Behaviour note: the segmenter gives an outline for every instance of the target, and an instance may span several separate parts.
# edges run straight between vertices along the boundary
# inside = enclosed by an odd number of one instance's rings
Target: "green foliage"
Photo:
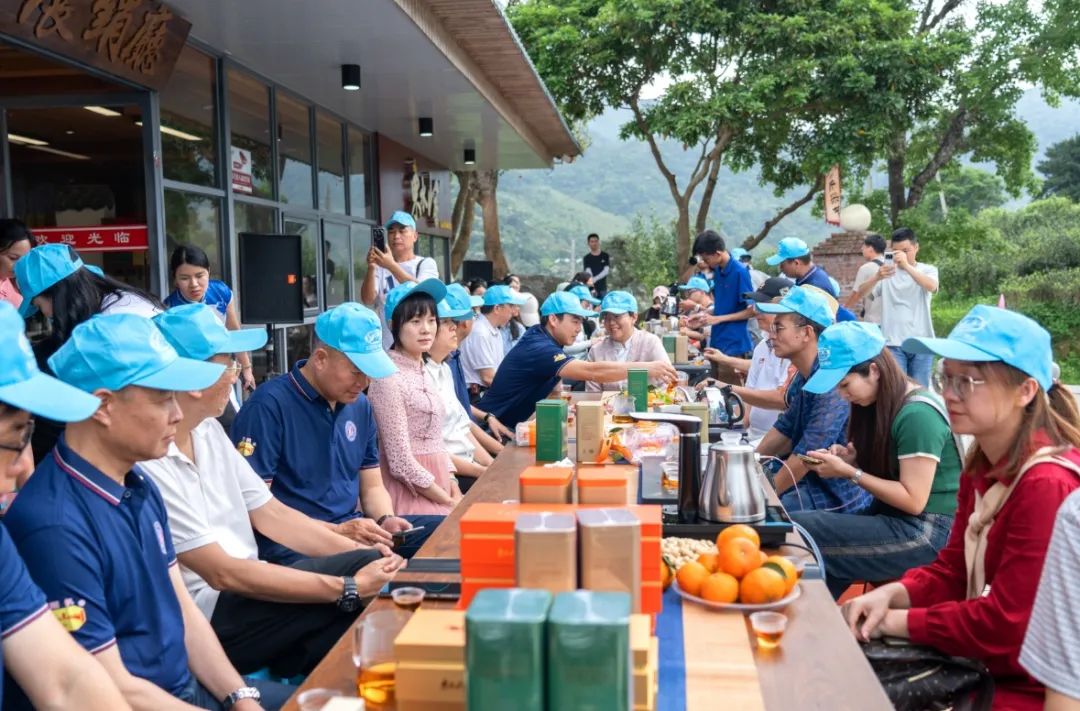
[[[651,302],[651,291],[656,285],[671,285],[678,277],[672,257],[675,249],[676,235],[673,225],[663,223],[654,217],[644,218],[635,218],[629,232],[610,241],[606,249],[611,255],[613,264],[617,265],[609,280],[610,288],[631,291],[642,306]]]
[[[1055,357],[1063,367],[1063,379],[1068,382],[1078,382],[1077,373],[1066,373],[1064,363],[1068,362],[1071,366],[1080,361],[1080,268],[1050,270],[1049,271],[1009,278],[1002,285],[1008,307],[1021,312],[1037,321],[1050,332],[1054,345]]]
[[[1039,163],[1038,170],[1046,176],[1040,195],[1041,197],[1058,196],[1065,197],[1075,201],[1080,201],[1080,133],[1073,137],[1050,146],[1047,150],[1045,160]]]

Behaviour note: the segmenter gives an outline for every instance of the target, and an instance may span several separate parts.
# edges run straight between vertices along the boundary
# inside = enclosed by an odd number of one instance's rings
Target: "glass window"
[[[440,274],[449,274],[449,240],[445,238],[438,238],[432,237],[433,251],[432,257],[437,261]]]
[[[286,338],[286,354],[287,360],[286,367],[289,368],[298,361],[310,357],[314,331],[313,324],[285,328]]]
[[[349,279],[350,264],[349,226],[345,224],[323,221],[323,252],[325,281],[324,287],[326,309],[352,299]]]
[[[176,247],[183,244],[195,245],[203,249],[209,257],[212,278],[222,279],[222,270],[220,228],[221,199],[179,191],[166,189],[164,193],[164,199],[167,259]]]
[[[270,103],[268,87],[250,75],[234,69],[229,69],[227,77],[228,87],[228,105],[231,135],[230,156],[231,170],[230,177],[231,189],[236,193],[272,199],[273,179],[270,134]]]
[[[318,232],[318,223],[314,220],[299,218],[286,217],[284,221],[284,234],[301,234],[303,294],[305,308],[310,309],[318,308],[317,277],[316,263]]]
[[[370,187],[368,179],[368,167],[371,154],[371,139],[370,135],[350,126],[348,129],[350,213],[355,216],[374,219]]]
[[[314,208],[312,197],[312,163],[310,139],[311,135],[309,106],[282,93],[278,91],[277,96],[279,175],[280,180],[279,201]]]
[[[320,210],[345,214],[344,148],[342,126],[340,122],[321,112],[316,112],[316,120],[318,159],[318,206]]]
[[[272,234],[277,233],[276,211],[274,208],[237,201],[234,201],[234,227],[237,235],[241,233]]]
[[[167,179],[205,186],[217,186],[215,111],[215,59],[189,46],[184,46],[168,84],[160,94],[161,138],[163,153],[163,175]]]
[[[367,255],[371,245],[371,226],[363,223],[352,223],[351,228],[351,240],[353,273],[355,287],[358,291],[368,270]]]

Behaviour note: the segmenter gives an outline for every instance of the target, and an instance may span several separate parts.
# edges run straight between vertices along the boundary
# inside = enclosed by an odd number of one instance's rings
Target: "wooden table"
[[[844,622],[824,583],[818,580],[803,579],[803,595],[785,610],[790,622],[781,647],[771,651],[753,651],[766,710],[777,711],[854,709],[887,711],[893,708]],[[417,553],[417,557],[459,558],[459,520],[470,504],[477,502],[498,502],[518,498],[518,473],[534,462],[534,450],[510,446],[503,451],[485,475],[474,484],[461,503]],[[296,699],[300,691],[317,687],[337,689],[355,696],[355,670],[351,655],[351,634],[345,634],[283,708],[287,711],[298,711]],[[713,710],[721,700],[709,683],[708,660],[687,657],[687,711]],[[454,582],[458,574],[409,573],[407,569],[398,575],[401,580]],[[375,599],[363,613],[393,607],[391,600]],[[430,601],[423,603],[428,607],[453,607],[454,603]],[[752,637],[747,624],[747,638]]]

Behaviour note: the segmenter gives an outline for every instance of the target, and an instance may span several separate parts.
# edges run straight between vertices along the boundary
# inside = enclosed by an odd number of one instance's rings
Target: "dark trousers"
[[[310,673],[357,618],[360,612],[342,613],[334,603],[280,603],[252,599],[230,592],[221,592],[212,616],[211,623],[227,655],[239,672],[244,675],[269,666],[273,675],[285,678]],[[290,565],[294,569],[335,576],[352,576],[361,568],[380,557],[376,551],[366,549],[320,558],[304,558]]]

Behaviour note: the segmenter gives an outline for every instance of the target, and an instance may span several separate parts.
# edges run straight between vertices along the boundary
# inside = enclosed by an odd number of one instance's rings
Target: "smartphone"
[[[402,531],[394,532],[392,535],[393,548],[396,549],[405,543],[405,540],[408,535],[424,530],[426,526],[418,526],[420,527],[415,527]]]
[[[374,247],[383,252],[386,252],[386,233],[385,228],[377,226],[372,228],[372,242]]]
[[[893,262],[894,260],[894,253],[891,251],[886,251],[884,257],[885,255],[885,260],[888,262]]]
[[[824,464],[824,460],[814,457],[806,455],[800,454],[796,454],[797,457],[806,464],[813,466],[819,466]]]
[[[425,599],[444,600],[459,600],[461,593],[461,585],[457,582],[423,582],[401,581],[389,581],[379,593],[379,597],[390,597],[393,590],[404,587],[417,587],[425,590]]]

